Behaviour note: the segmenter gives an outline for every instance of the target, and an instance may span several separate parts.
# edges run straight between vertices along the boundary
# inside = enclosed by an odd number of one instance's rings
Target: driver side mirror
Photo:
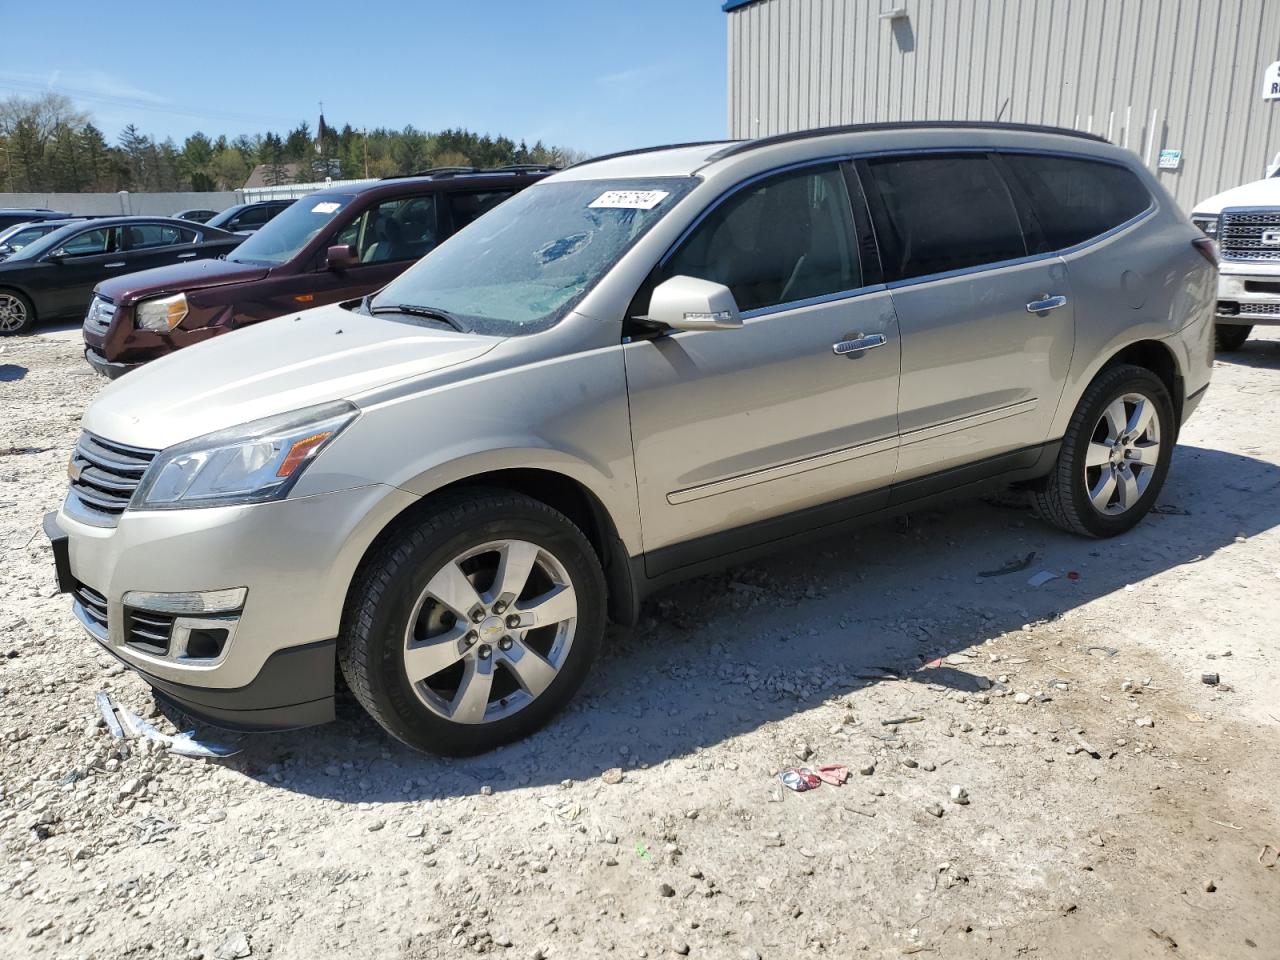
[[[58,250],[47,254],[44,258],[45,261],[55,264],[61,264],[67,259],[67,254],[62,250]]]
[[[646,320],[678,330],[702,330],[735,329],[743,326],[736,301],[730,289],[722,284],[687,276],[675,276],[658,285],[653,292]]]
[[[332,270],[344,270],[359,263],[354,247],[348,244],[328,246],[327,253],[327,269]]]

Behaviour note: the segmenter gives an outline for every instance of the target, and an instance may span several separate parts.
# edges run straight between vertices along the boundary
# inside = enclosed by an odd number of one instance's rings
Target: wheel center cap
[[[477,631],[482,639],[488,641],[495,640],[505,634],[506,630],[505,622],[501,617],[495,616],[490,616],[480,623]]]

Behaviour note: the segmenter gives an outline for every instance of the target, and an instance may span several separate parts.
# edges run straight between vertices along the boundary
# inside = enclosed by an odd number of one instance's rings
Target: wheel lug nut
[[[494,604],[493,610],[497,614],[501,614],[506,610],[507,605],[504,601],[499,601]]]
[[[479,623],[483,621],[485,617],[484,611],[481,609],[477,609],[471,612],[471,620],[476,623]]]
[[[513,646],[513,641],[508,637],[504,637],[499,642],[500,649],[504,651],[509,651]]]
[[[506,617],[506,624],[508,628],[516,628],[520,626],[520,617],[514,614]]]
[[[491,647],[486,644],[482,644],[479,648],[478,652],[480,659],[488,659],[492,653]]]
[[[465,639],[468,646],[472,646],[478,641],[478,634],[474,631],[469,631],[466,635]]]

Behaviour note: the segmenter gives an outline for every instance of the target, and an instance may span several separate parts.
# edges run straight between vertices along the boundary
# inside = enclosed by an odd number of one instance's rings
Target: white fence
[[[376,178],[358,179],[337,179],[327,178],[324,181],[298,184],[289,184],[243,189],[237,192],[242,196],[242,202],[253,202],[277,199],[296,199],[317,191],[338,186],[362,184],[372,182]]]
[[[220,211],[241,201],[238,191],[200,192],[136,193],[121,191],[108,193],[56,193],[52,192],[0,193],[0,208],[45,208],[81,215],[111,216],[130,215],[168,216],[185,209],[211,209]]]

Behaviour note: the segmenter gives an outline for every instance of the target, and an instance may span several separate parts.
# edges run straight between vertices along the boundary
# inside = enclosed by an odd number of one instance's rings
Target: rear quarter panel
[[[1165,192],[1149,175],[1143,177],[1156,198],[1156,209],[1132,225],[1091,244],[1063,254],[1076,302],[1076,349],[1059,409],[1054,420],[1053,437],[1062,436],[1081,396],[1089,384],[1115,355],[1133,343],[1146,340],[1162,342],[1173,356],[1184,385],[1184,396],[1193,394],[1208,384],[1211,367],[1212,314],[1216,295],[1216,272],[1191,243],[1201,235]]]

